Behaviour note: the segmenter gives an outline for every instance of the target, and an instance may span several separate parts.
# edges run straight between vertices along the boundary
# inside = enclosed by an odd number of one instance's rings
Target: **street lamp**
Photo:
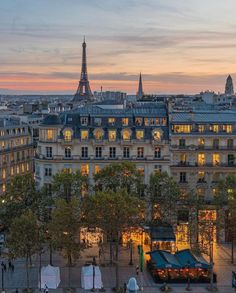
[[[130,239],[130,258],[129,265],[133,265],[133,241],[134,240]]]
[[[187,265],[186,265],[188,272],[187,270],[188,274],[187,279],[187,284],[186,291],[191,291],[190,284],[190,271],[189,273],[190,267],[190,263],[191,262],[187,261]]]
[[[5,292],[4,287],[4,273],[6,270],[6,265],[3,261],[1,264],[2,276],[2,292]]]

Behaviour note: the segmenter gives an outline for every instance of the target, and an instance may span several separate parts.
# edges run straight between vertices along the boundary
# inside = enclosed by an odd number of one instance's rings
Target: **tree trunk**
[[[52,267],[53,264],[52,257],[52,245],[50,241],[49,246],[49,263]]]
[[[113,253],[112,240],[110,240],[110,264],[113,264]]]
[[[234,264],[234,235],[232,234],[231,249],[231,263]]]
[[[115,268],[116,270],[116,286],[115,286],[118,293],[119,287],[119,282],[120,284],[119,279],[119,268],[118,253],[118,239],[116,243],[116,248],[117,256]]]
[[[28,265],[29,260],[29,256],[27,253],[26,260],[26,270],[27,284],[27,289],[29,292],[29,263]]]

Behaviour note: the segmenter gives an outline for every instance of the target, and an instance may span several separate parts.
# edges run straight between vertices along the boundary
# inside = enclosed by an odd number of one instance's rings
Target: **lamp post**
[[[130,258],[129,265],[133,265],[133,241],[134,240],[130,239]]]
[[[190,267],[190,263],[188,260],[187,265],[188,266],[186,266],[188,271],[187,282],[186,291],[191,291],[190,284],[190,272],[189,271]]]
[[[2,292],[5,292],[4,287],[4,273],[6,269],[6,265],[3,261],[1,264],[2,276]]]

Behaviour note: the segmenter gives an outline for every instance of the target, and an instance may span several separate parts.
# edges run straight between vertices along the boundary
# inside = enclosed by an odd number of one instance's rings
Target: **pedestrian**
[[[12,262],[11,267],[12,272],[14,272],[14,264]]]
[[[3,263],[4,271],[6,272],[7,271],[7,267],[5,263]]]
[[[19,293],[18,289],[17,287],[15,293]]]
[[[138,277],[139,273],[139,266],[137,264],[136,269],[136,274]]]
[[[48,293],[48,288],[46,284],[45,283],[44,289],[44,293]]]
[[[123,292],[126,293],[127,291],[127,285],[128,284],[124,283],[123,288]]]
[[[99,259],[101,259],[101,256],[102,252],[101,248],[99,248]]]
[[[8,260],[8,269],[9,271],[12,270],[12,265],[11,260]]]

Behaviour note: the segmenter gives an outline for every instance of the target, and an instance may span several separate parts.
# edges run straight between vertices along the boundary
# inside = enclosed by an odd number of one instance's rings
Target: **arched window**
[[[124,129],[122,132],[122,136],[123,140],[130,140],[131,136],[131,131],[128,129]]]
[[[102,129],[95,129],[94,132],[94,136],[96,140],[101,140],[103,138],[104,132]]]

